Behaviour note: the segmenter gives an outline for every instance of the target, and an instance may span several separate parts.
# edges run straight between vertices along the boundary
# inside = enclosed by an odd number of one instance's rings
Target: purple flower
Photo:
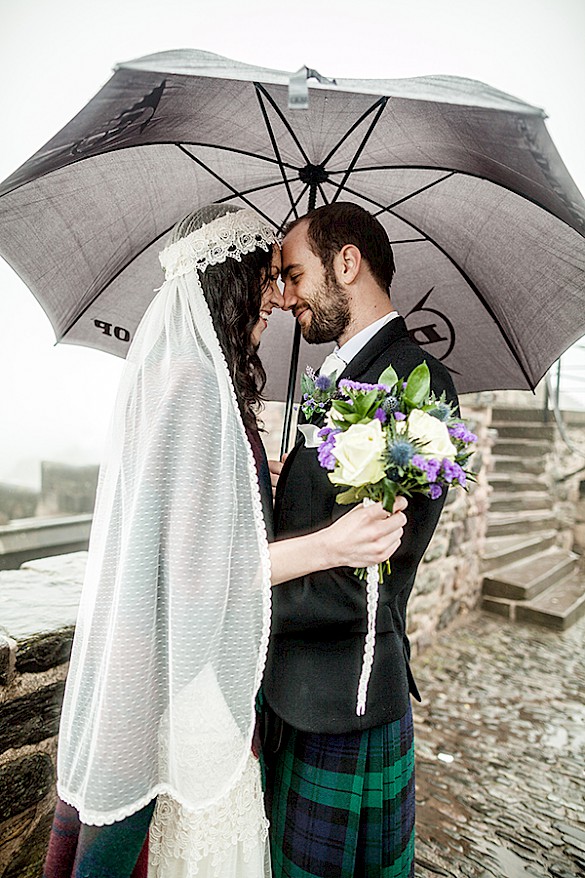
[[[477,442],[477,435],[469,431],[463,423],[459,422],[448,428],[449,434],[455,439],[467,443]]]
[[[430,485],[429,491],[429,495],[432,500],[438,499],[442,494],[442,487],[435,483]]]
[[[321,391],[326,391],[330,389],[332,383],[330,378],[326,375],[319,375],[315,381],[315,388]]]
[[[374,415],[375,418],[380,421],[381,425],[382,424],[386,423],[387,419],[387,415],[383,408],[379,407],[376,411]]]
[[[426,472],[428,468],[428,463],[426,458],[419,454],[415,454],[412,458],[412,464],[419,469]]]
[[[318,432],[318,436],[325,436],[325,440],[320,446],[318,450],[318,460],[320,465],[324,468],[331,471],[335,468],[336,459],[333,454],[333,450],[335,446],[335,436],[342,430],[325,427]]]
[[[379,391],[389,392],[390,388],[386,385],[382,384],[372,384],[353,381],[348,379],[344,379],[339,382],[339,389],[343,388],[367,392],[374,390]]]
[[[439,472],[441,468],[441,462],[435,459],[431,459],[427,460],[427,465],[426,470],[428,478],[429,483],[433,483],[436,482]]]
[[[394,411],[394,416],[395,420],[400,421],[405,421],[407,416],[404,413],[397,411],[395,413]]]
[[[445,458],[441,463],[442,473],[445,480],[449,484],[454,481],[458,481],[460,485],[465,485],[466,479],[466,474],[460,465]]]

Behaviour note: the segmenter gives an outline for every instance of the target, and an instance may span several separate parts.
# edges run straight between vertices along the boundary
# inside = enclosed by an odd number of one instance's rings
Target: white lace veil
[[[115,407],[109,444],[101,472],[87,567],[61,721],[58,764],[58,791],[61,798],[77,808],[82,822],[100,825],[117,821],[141,808],[159,793],[166,792],[188,809],[202,809],[220,800],[240,777],[249,754],[254,722],[254,702],[264,666],[270,619],[270,564],[255,465],[225,361],[201,287],[199,272],[229,258],[238,259],[260,246],[267,251],[276,240],[273,231],[252,210],[211,206],[206,224],[169,245],[160,255],[167,278],[143,318],[128,355]]]

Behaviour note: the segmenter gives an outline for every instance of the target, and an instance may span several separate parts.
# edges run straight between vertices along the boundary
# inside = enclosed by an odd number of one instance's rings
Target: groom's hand
[[[289,454],[283,454],[280,461],[274,460],[268,460],[269,467],[271,480],[273,497],[275,496],[278,480],[283,467],[283,465],[288,455]]]

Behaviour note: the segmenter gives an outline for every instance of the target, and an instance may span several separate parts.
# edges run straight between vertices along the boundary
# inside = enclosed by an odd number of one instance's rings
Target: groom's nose
[[[300,301],[298,297],[295,293],[292,284],[289,282],[285,282],[284,288],[283,303],[283,310],[288,311],[292,310],[296,304]]]

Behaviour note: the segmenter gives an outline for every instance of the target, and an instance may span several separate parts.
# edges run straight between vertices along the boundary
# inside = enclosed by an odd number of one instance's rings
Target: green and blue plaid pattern
[[[324,734],[306,733],[287,727],[284,747],[270,762],[268,794],[273,878],[414,878],[415,804],[413,724],[410,710],[401,720],[363,731],[343,734]]]

